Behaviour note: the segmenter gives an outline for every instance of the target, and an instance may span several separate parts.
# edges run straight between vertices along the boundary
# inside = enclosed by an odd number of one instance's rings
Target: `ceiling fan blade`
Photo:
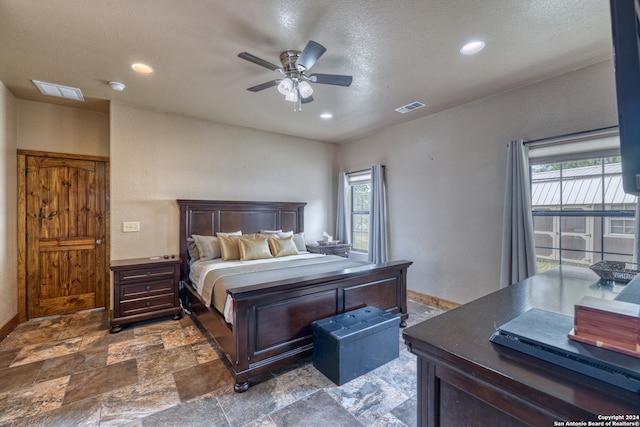
[[[239,57],[253,63],[258,65],[269,69],[274,71],[279,70],[282,68],[278,66],[255,56],[246,52],[243,52],[237,55]]]
[[[281,80],[273,80],[248,88],[247,90],[249,91],[256,92],[275,86],[279,84]]]
[[[343,75],[323,74],[312,74],[309,76],[309,80],[316,83],[343,86],[347,87],[351,85],[352,81],[352,76]]]
[[[302,98],[301,101],[302,104],[304,104],[312,102],[314,99],[312,98],[314,97],[310,95],[310,96],[306,98]]]
[[[296,66],[298,70],[302,71],[310,69],[323,54],[326,50],[326,48],[318,43],[310,40],[307,44],[296,62]]]

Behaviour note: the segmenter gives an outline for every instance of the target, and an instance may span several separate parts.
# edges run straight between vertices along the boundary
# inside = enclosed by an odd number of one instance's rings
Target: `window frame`
[[[534,189],[534,168],[539,165],[591,159],[599,159],[600,173],[591,175],[582,175],[599,179],[601,191],[600,201],[591,205],[593,209],[576,210],[576,205],[566,209],[563,190],[570,176],[563,177],[563,171],[568,169],[560,166],[556,180],[560,191],[559,204],[554,205],[548,210],[533,206],[533,196],[531,209],[532,219],[551,216],[553,230],[539,233],[551,235],[551,246],[535,245],[537,263],[545,260],[557,265],[570,264],[585,264],[578,262],[571,262],[572,257],[566,257],[562,254],[581,252],[585,255],[581,259],[586,260],[603,259],[621,257],[633,259],[633,254],[614,251],[605,240],[613,238],[618,239],[634,239],[634,234],[609,234],[611,218],[635,219],[635,209],[624,209],[631,204],[623,204],[621,209],[614,209],[617,204],[608,205],[605,196],[605,180],[607,176],[605,159],[619,156],[619,142],[617,129],[603,129],[596,131],[537,141],[529,144],[529,183],[532,196]],[[591,229],[587,229],[584,235],[592,238],[591,247],[585,247],[584,251],[563,247],[563,236],[563,218],[582,217],[587,223],[591,220],[594,225]],[[539,249],[548,252],[549,256],[538,256]],[[569,233],[577,235],[581,233]],[[538,152],[533,155],[534,150]]]
[[[353,199],[354,195],[353,187],[357,185],[369,184],[369,191],[371,184],[371,172],[368,168],[367,170],[347,173],[347,181],[349,225],[349,236],[352,247],[350,251],[363,254],[368,254],[368,244],[366,249],[356,247],[356,240],[355,236],[356,230],[354,222],[354,215],[367,215],[368,221],[370,218],[370,203],[366,211],[362,210],[354,211],[354,203]],[[367,225],[367,237],[368,239],[369,228]]]

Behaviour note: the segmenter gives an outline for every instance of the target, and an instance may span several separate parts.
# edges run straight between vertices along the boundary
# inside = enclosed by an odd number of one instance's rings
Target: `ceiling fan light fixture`
[[[290,92],[286,94],[285,99],[287,101],[293,102],[297,102],[298,100],[298,94],[296,90],[291,90]]]
[[[287,95],[292,91],[293,87],[293,83],[291,79],[287,77],[288,78],[281,79],[283,80],[279,83],[277,88],[280,93],[286,96]]]
[[[301,98],[307,98],[313,94],[313,89],[309,83],[305,81],[301,81],[298,86]]]

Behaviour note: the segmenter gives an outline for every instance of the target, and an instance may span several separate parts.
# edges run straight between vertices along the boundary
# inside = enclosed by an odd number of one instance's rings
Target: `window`
[[[365,172],[348,174],[348,180],[350,223],[350,231],[352,251],[366,253],[368,252],[369,232],[369,211],[370,205],[371,175],[368,170]]]
[[[608,218],[607,236],[614,236],[622,238],[629,238],[633,239],[635,235],[636,222],[634,218],[628,218],[625,217],[621,218]],[[617,205],[613,208],[615,209],[624,211],[628,210],[632,210],[636,207],[629,205]]]
[[[538,272],[542,272],[560,264],[587,266],[602,260],[633,262],[633,241],[635,230],[635,210],[636,197],[625,193],[622,188],[620,156],[611,156],[595,155],[588,157],[582,153],[571,161],[571,154],[564,154],[560,161],[540,159],[531,161],[530,171],[533,221]]]

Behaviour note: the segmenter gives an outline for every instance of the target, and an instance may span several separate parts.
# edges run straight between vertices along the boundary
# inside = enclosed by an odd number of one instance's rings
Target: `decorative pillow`
[[[192,235],[195,242],[195,245],[198,251],[200,261],[201,260],[209,260],[221,257],[221,253],[219,239],[214,236]]]
[[[282,232],[282,230],[280,229],[278,230],[260,230],[260,234],[276,234]]]
[[[187,248],[189,257],[191,261],[196,261],[200,259],[200,257],[198,249],[194,238],[193,237],[189,237],[188,239],[187,237]]]
[[[250,238],[240,237],[237,239],[239,251],[240,260],[249,260],[271,258],[272,256],[267,239],[255,238],[256,239]]]
[[[274,257],[281,257],[285,256],[296,255],[299,253],[293,240],[293,236],[283,239],[269,238],[269,245],[272,253]]]
[[[220,236],[219,238],[221,253],[221,257],[223,261],[232,260],[239,260],[240,258],[238,243],[239,235],[231,235],[229,236]]]
[[[306,246],[304,235],[304,232],[300,232],[293,235],[293,240],[297,249],[299,252],[306,251],[307,251]]]
[[[280,238],[287,238],[293,236],[293,231],[289,231],[285,232],[281,232],[277,233],[277,237]]]
[[[244,238],[255,240],[267,240],[269,237],[270,236],[266,234],[252,233],[254,234],[249,234],[241,236]]]

